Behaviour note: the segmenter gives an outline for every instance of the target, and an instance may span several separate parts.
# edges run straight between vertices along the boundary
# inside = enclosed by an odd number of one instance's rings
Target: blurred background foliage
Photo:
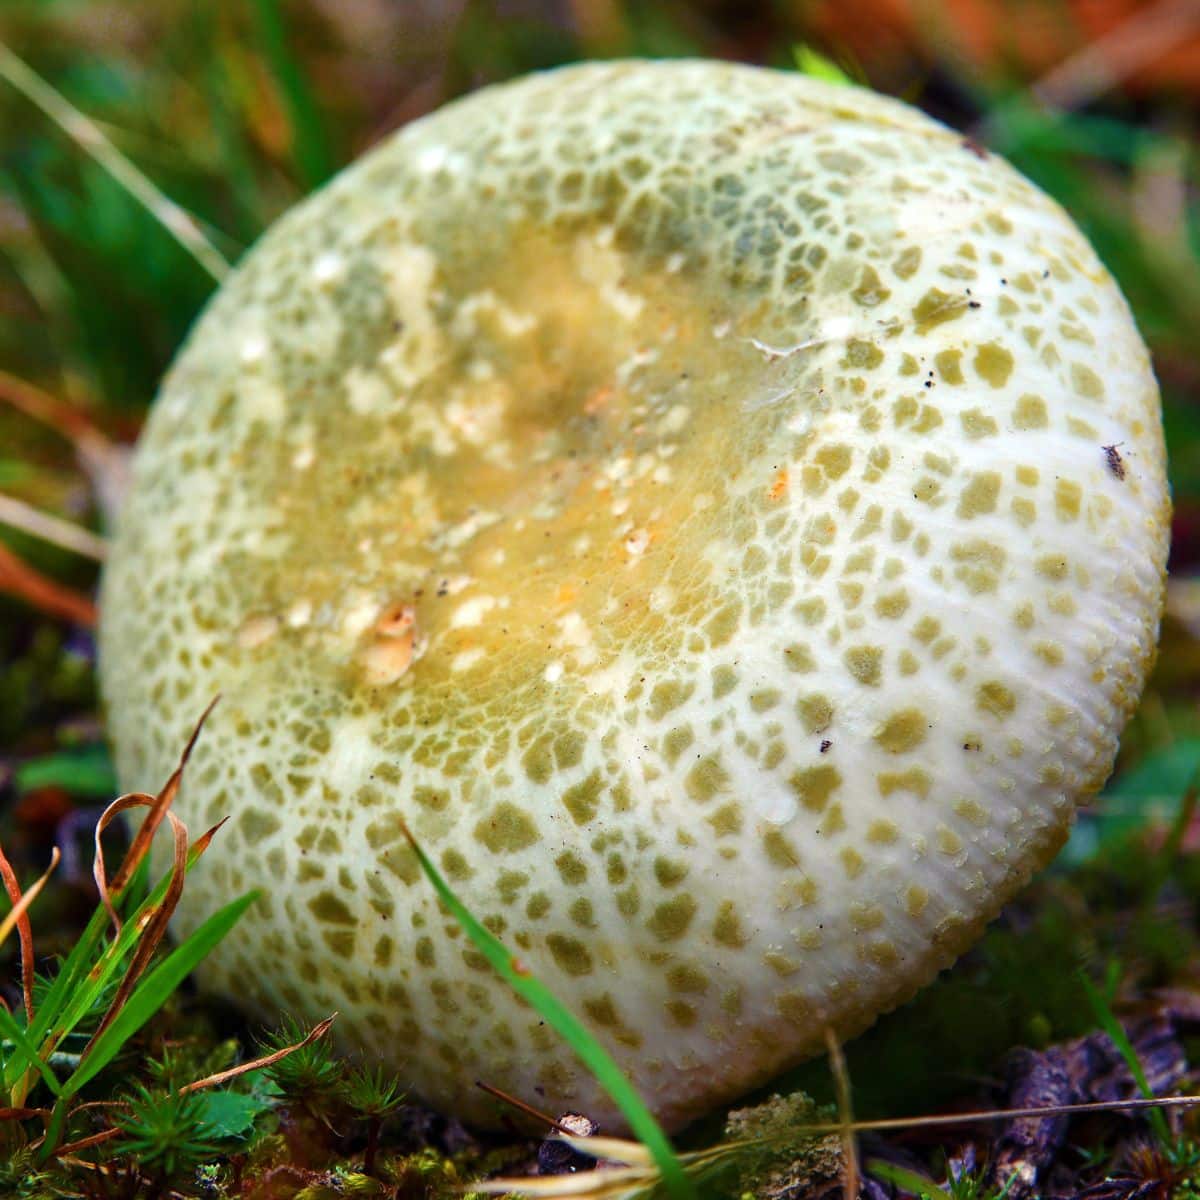
[[[1012,161],[1071,210],[1120,281],[1151,346],[1163,391],[1177,509],[1167,653],[1123,755],[1142,769],[1122,794],[1165,793],[1200,760],[1195,700],[1200,677],[1200,586],[1190,578],[1200,567],[1200,198],[1196,190],[1200,109],[1200,0],[431,0],[0,0],[0,40],[44,77],[160,189],[195,217],[222,254],[233,262],[276,216],[390,131],[468,90],[524,72],[586,57],[707,55],[793,68],[799,47],[811,47],[872,87],[905,97]],[[162,372],[215,283],[208,273],[96,162],[6,80],[0,78],[0,494],[101,530],[110,518],[122,471],[120,448],[132,442]],[[46,752],[63,740],[54,723],[91,706],[87,623],[96,567],[44,541],[0,525],[0,754]]]

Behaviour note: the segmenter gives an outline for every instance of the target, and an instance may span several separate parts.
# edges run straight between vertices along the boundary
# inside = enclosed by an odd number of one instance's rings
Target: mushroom
[[[425,1099],[484,1124],[495,1118],[475,1079],[618,1126],[608,1101],[566,1048],[500,984],[437,903],[401,833],[405,821],[470,907],[591,1024],[671,1128],[821,1049],[826,1028],[850,1038],[945,968],[1065,840],[1076,804],[1102,786],[1153,657],[1164,587],[1169,507],[1158,395],[1145,350],[1117,287],[1063,211],[1004,163],[900,102],[784,73],[706,61],[578,65],[484,90],[405,128],[279,221],[214,298],[167,377],[137,453],[135,481],[103,585],[102,679],[122,784],[146,790],[168,770],[198,711],[222,693],[177,803],[189,823],[234,815],[220,854],[189,887],[182,933],[233,892],[258,884],[266,895],[205,965],[203,980],[262,1014],[339,1012],[342,1038],[395,1066]]]

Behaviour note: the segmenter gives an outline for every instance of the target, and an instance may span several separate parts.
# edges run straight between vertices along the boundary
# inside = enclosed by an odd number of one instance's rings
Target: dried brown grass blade
[[[119,935],[122,929],[122,923],[113,903],[112,893],[120,889],[112,888],[108,881],[102,853],[102,838],[108,827],[119,814],[137,807],[153,807],[158,802],[156,797],[143,793],[128,793],[111,802],[98,819],[94,834],[95,851],[93,867],[93,875],[101,902],[109,917],[115,931]]]
[[[34,1019],[33,1002],[34,955],[31,925],[27,911],[30,901],[25,898],[10,862],[0,846],[0,878],[12,905],[12,912],[8,915],[10,929],[14,921],[19,935],[23,997],[27,1021],[31,1025]]]
[[[572,1197],[581,1197],[587,1200],[626,1200],[630,1197],[649,1194],[658,1177],[656,1173],[638,1168],[599,1168],[593,1171],[583,1171],[573,1174],[542,1177],[511,1177],[472,1182],[460,1190],[464,1194],[506,1195],[510,1193],[530,1198],[544,1197],[548,1200],[568,1200]]]
[[[169,823],[173,840],[173,864],[166,891],[161,902],[143,917],[144,924],[131,961],[104,1016],[82,1052],[81,1058],[86,1058],[98,1039],[120,1012],[164,937],[183,890],[188,865],[189,851],[187,826],[169,810],[177,794],[183,774],[204,724],[218,700],[214,697],[199,719],[172,775],[158,794],[132,793],[118,798],[105,809],[96,826],[93,874],[103,905],[119,936],[122,925],[113,900],[127,885],[134,872],[149,852],[155,833],[165,818]],[[107,879],[102,846],[103,834],[118,814],[136,807],[145,807],[149,809],[111,883]],[[195,848],[197,854],[203,853],[222,822],[207,831]]]
[[[167,812],[167,817],[170,823],[174,841],[174,863],[167,891],[161,903],[150,912],[133,957],[103,1018],[81,1053],[81,1060],[86,1058],[96,1041],[121,1010],[166,933],[168,924],[182,894],[186,873],[188,854],[187,828],[173,813]],[[111,914],[115,916],[109,899],[106,904]]]
[[[0,873],[3,877],[5,887],[14,906],[0,923],[0,944],[4,941],[14,926],[18,927],[21,944],[22,984],[27,1019],[30,1024],[33,1020],[32,993],[34,962],[31,928],[27,914],[28,909],[41,891],[60,861],[61,855],[58,847],[53,847],[50,864],[41,877],[22,894],[16,884],[15,874],[0,847]],[[14,888],[17,896],[14,901]]]
[[[580,1136],[570,1135],[559,1138],[581,1154],[649,1172],[656,1172],[654,1157],[647,1147],[640,1142],[623,1138],[608,1137],[601,1135]]]
[[[859,1194],[859,1168],[852,1107],[849,1075],[841,1045],[834,1030],[827,1025],[824,1032],[831,1070],[835,1085],[839,1119],[838,1130],[841,1136],[843,1155],[843,1183],[845,1200],[855,1200]]]
[[[138,807],[152,807],[158,804],[160,798],[141,793],[131,793],[119,798],[108,806],[97,823],[97,860],[94,864],[93,873],[102,902],[117,932],[121,930],[122,924],[113,904],[113,896],[118,890],[114,885],[108,882],[102,860],[99,856],[99,838],[114,818],[122,812]],[[197,859],[207,851],[215,835],[230,818],[225,817],[193,842],[189,850],[189,856],[194,855]],[[171,822],[179,821],[172,814],[166,813]]]
[[[112,891],[117,894],[125,887],[147,852],[164,815],[173,802],[178,791],[183,774],[203,727],[221,697],[216,696],[208,705],[197,722],[175,770],[163,788],[154,799],[154,804],[134,838],[126,855],[111,884]],[[99,830],[97,836],[97,859],[99,870],[104,871],[99,852]]]
[[[53,1156],[60,1159],[65,1155],[75,1154],[79,1151],[108,1141],[119,1135],[121,1131],[118,1127],[113,1127],[70,1143],[65,1144],[59,1147],[53,1152]]]
[[[339,1014],[335,1012],[315,1026],[303,1040],[262,1057],[185,1085],[178,1090],[180,1095],[186,1094],[222,1084],[243,1074],[270,1066],[326,1035]]]
[[[0,591],[21,599],[48,616],[91,627],[97,624],[97,610],[91,600],[79,593],[58,583],[26,563],[6,546],[0,543]]]

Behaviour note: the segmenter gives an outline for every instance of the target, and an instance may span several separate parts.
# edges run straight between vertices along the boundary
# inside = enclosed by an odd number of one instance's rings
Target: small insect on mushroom
[[[664,1124],[675,1129],[825,1048],[828,1026],[846,1040],[932,980],[1063,843],[1077,799],[1101,787],[1153,655],[1163,599],[1169,511],[1159,396],[1145,349],[1115,284],[1062,210],[1004,162],[907,106],[863,89],[726,63],[665,61],[581,64],[480,91],[399,130],[264,234],[205,310],[168,376],[146,427],[101,591],[101,675],[123,788],[143,791],[173,769],[172,748],[206,696],[223,693],[177,807],[189,823],[233,810],[223,875],[197,876],[175,918],[183,936],[223,903],[228,878],[265,896],[204,963],[200,981],[266,1016],[340,1014],[338,1037],[397,1069],[424,1100],[482,1125],[500,1119],[476,1078],[623,1129],[602,1086],[451,933],[400,832],[409,823],[466,903],[599,1036]],[[1108,471],[1137,462],[1137,482],[1088,503],[1100,460],[1065,429],[1103,428]],[[298,442],[322,447],[303,473],[289,461]],[[995,303],[973,267],[1004,271]],[[1029,328],[1073,330],[1069,341],[1026,338]],[[247,328],[261,340],[251,361],[238,352]]]

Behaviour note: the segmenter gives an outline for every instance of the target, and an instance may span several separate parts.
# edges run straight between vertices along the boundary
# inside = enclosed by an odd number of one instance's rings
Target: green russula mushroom
[[[566,1048],[500,984],[436,902],[400,832],[405,820],[470,907],[590,1023],[671,1127],[820,1050],[826,1025],[850,1037],[946,967],[1065,838],[1076,803],[1102,785],[1155,650],[1169,514],[1158,395],[1145,350],[1116,286],[1064,213],[1005,164],[906,106],[861,90],[725,63],[673,62],[580,65],[482,91],[402,130],[277,223],[213,300],[169,374],[146,430],[102,597],[103,680],[120,777],[129,789],[157,786],[210,697],[224,695],[196,752],[178,807],[197,826],[233,814],[219,851],[190,885],[182,932],[233,893],[257,884],[267,895],[205,967],[205,981],[264,1014],[339,1011],[341,1037],[391,1063],[433,1103],[483,1122],[493,1114],[475,1079],[613,1123],[608,1103]]]

